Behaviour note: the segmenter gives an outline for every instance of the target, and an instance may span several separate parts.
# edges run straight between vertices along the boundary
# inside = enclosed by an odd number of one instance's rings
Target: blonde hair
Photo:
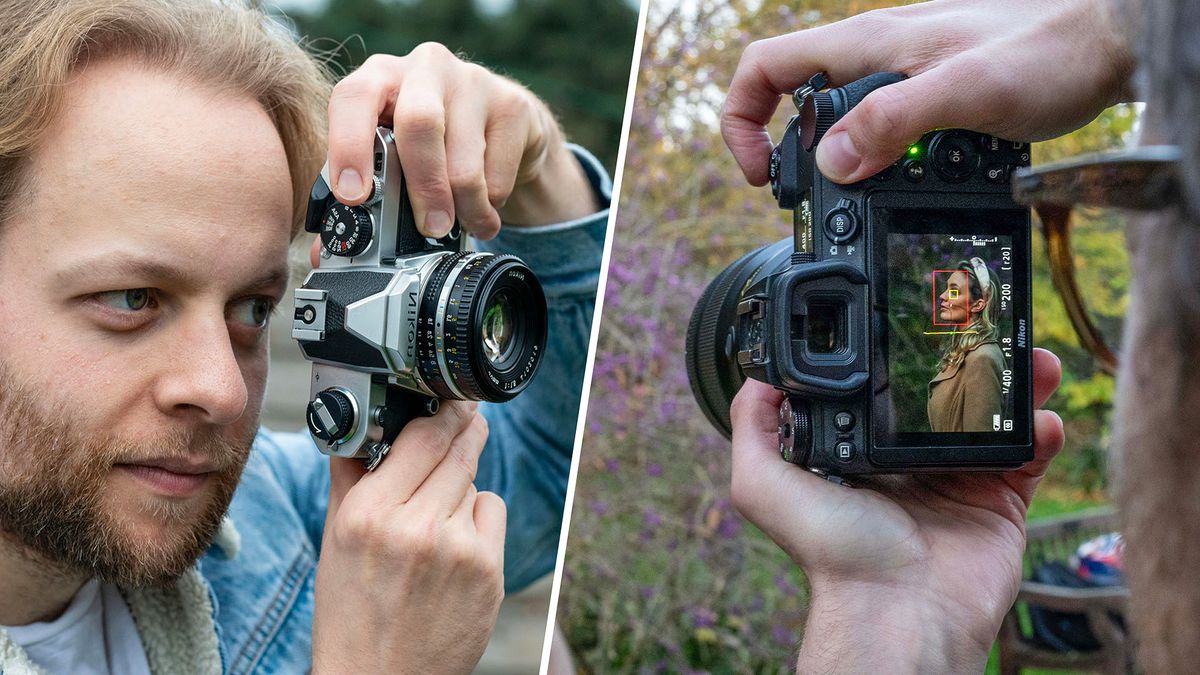
[[[243,0],[0,0],[0,33],[6,42],[0,53],[0,226],[10,217],[24,180],[27,160],[61,110],[69,77],[92,61],[113,57],[129,57],[190,79],[248,95],[261,104],[277,129],[286,153],[294,194],[293,234],[298,232],[306,209],[309,190],[325,159],[326,111],[332,81],[326,69],[306,53],[285,28]]]
[[[998,334],[997,324],[999,315],[998,303],[994,302],[999,290],[992,274],[988,274],[987,289],[982,286],[974,261],[978,261],[981,266],[985,265],[982,260],[975,258],[970,261],[962,261],[957,265],[957,269],[966,273],[970,298],[985,298],[986,304],[983,311],[973,315],[969,326],[963,331],[957,331],[951,338],[949,347],[938,363],[938,372],[959,366],[965,359],[968,352],[987,342],[995,342]]]

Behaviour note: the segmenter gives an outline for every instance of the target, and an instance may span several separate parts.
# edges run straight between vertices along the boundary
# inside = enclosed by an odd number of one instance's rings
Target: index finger
[[[815,73],[823,71],[829,76],[831,84],[844,84],[880,70],[879,64],[863,46],[873,41],[849,34],[862,22],[852,17],[836,23],[754,42],[745,50],[735,72],[721,115],[721,129],[724,140],[751,185],[760,186],[768,181],[768,160],[772,145],[766,127],[775,113],[781,96],[800,87]]]
[[[473,421],[477,408],[476,402],[451,400],[442,402],[437,413],[431,417],[419,417],[411,421],[405,426],[392,444],[389,456],[372,472],[361,478],[358,485],[371,485],[370,490],[384,490],[384,494],[375,493],[390,502],[405,503],[410,500],[421,484],[429,477],[450,451],[454,441]]]
[[[370,195],[375,131],[381,120],[390,118],[397,92],[404,77],[398,58],[377,55],[369,58],[360,67],[337,84],[330,98],[328,110],[329,120],[328,140],[329,174],[333,190],[338,200],[349,205],[355,205],[365,200]]]

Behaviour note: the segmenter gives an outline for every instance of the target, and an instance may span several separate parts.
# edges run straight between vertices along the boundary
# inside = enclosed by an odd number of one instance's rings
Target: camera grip
[[[905,75],[894,72],[883,72],[870,75],[850,83],[839,89],[843,98],[843,104],[838,111],[837,119],[839,119],[860,103],[868,95],[877,89],[906,79]]]

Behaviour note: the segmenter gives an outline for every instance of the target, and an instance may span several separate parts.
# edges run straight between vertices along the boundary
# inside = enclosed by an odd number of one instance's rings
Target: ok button
[[[826,235],[832,243],[843,244],[854,239],[857,234],[858,226],[858,220],[852,212],[843,208],[838,208],[833,210],[827,215],[824,226]]]

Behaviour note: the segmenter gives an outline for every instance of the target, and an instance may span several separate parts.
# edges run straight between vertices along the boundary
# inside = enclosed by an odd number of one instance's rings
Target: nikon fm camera
[[[292,334],[312,366],[311,397],[306,416],[310,433],[325,454],[365,458],[371,470],[383,459],[403,425],[418,416],[434,414],[442,399],[507,401],[522,391],[535,374],[545,349],[547,322],[546,300],[537,277],[515,256],[470,252],[458,222],[443,239],[426,239],[416,227],[391,129],[378,127],[374,141],[373,190],[362,205],[350,206],[338,202],[331,192],[327,164],[312,188],[305,226],[307,231],[320,234],[322,262],[296,291]]]

